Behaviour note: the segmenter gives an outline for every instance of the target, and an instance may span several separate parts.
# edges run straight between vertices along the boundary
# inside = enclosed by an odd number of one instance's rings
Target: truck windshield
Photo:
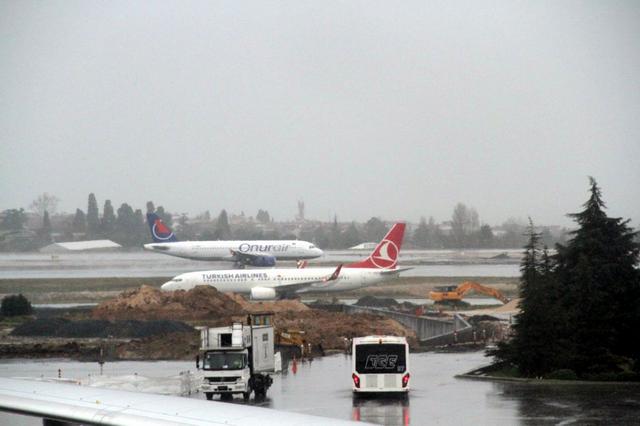
[[[355,347],[355,369],[360,374],[400,374],[405,372],[406,368],[406,346],[403,344],[360,344]]]
[[[246,365],[246,355],[241,353],[218,353],[210,352],[205,355],[203,362],[203,369],[208,370],[219,370],[228,369],[232,370],[237,369],[243,369]]]

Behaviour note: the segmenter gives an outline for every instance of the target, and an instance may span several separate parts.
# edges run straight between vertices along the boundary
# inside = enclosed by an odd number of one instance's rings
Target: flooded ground
[[[230,262],[206,262],[183,259],[151,252],[136,251],[132,252],[59,254],[54,255],[34,253],[0,253],[0,279],[37,278],[79,278],[112,277],[171,277],[186,272],[211,269],[231,269],[234,265]],[[400,264],[414,266],[411,270],[403,272],[402,276],[436,276],[440,277],[459,276],[490,277],[514,277],[519,275],[518,263],[520,251],[508,251],[506,258],[492,259],[505,251],[490,250],[452,251],[447,250],[427,251],[409,251],[401,256]],[[333,264],[355,261],[364,257],[368,253],[328,252],[321,258],[310,262],[312,267],[316,263]],[[280,267],[295,267],[293,262],[281,262]]]
[[[362,400],[354,399],[351,392],[351,357],[344,355],[336,355],[297,364],[295,375],[290,365],[285,374],[277,375],[265,401],[257,403],[252,399],[249,404],[289,411],[342,419],[361,420],[385,425],[464,424],[520,425],[539,424],[638,424],[640,417],[640,386],[612,385],[542,385],[455,379],[455,375],[486,364],[487,360],[481,352],[455,354],[424,353],[410,355],[411,392],[407,401],[387,398]],[[99,378],[99,366],[95,363],[85,363],[65,361],[0,361],[0,377],[56,377],[59,368],[63,377],[87,380],[92,374],[94,383],[101,381],[117,388],[125,388],[123,384]],[[148,377],[166,377],[194,367],[192,362],[120,362],[104,364],[104,374],[109,376],[142,375]],[[33,419],[0,413],[0,424],[37,425],[42,423]],[[228,403],[245,404],[240,397]],[[204,395],[196,394],[190,397],[204,400]],[[166,393],[166,389],[155,388],[155,392]]]

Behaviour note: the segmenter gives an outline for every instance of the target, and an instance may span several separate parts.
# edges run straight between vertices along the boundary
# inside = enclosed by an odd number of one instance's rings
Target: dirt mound
[[[345,349],[346,340],[355,337],[371,335],[386,335],[407,336],[411,342],[416,343],[415,333],[394,320],[368,314],[357,314],[353,315],[317,310],[309,310],[305,312],[283,312],[276,315],[274,322],[276,328],[283,330],[291,329],[305,331],[305,340],[315,347],[320,343],[324,349]]]
[[[379,307],[385,308],[386,307],[394,307],[398,305],[398,303],[395,299],[391,298],[387,298],[371,296],[364,296],[359,299],[354,305],[358,306]]]
[[[122,321],[90,320],[73,321],[60,318],[50,318],[46,319],[38,319],[20,325],[12,331],[11,336],[37,336],[79,338],[105,338],[109,337],[120,338],[138,338],[180,332],[192,332],[193,328],[181,322],[166,320],[148,321],[128,320]]]
[[[102,303],[93,310],[92,315],[94,319],[162,319],[191,320],[214,319],[218,317],[243,314],[244,310],[238,303],[211,287],[207,286],[198,286],[188,291],[162,292],[158,289],[143,285],[140,289],[122,292],[117,298]]]
[[[267,312],[272,312],[276,313],[283,312],[300,312],[309,311],[310,308],[298,300],[287,300],[269,301],[251,302],[245,299],[242,295],[236,294],[227,294],[233,301],[237,303],[248,313]]]
[[[118,345],[114,352],[117,359],[138,360],[148,361],[149,360],[194,360],[198,350],[200,340],[198,332],[179,332],[161,336],[154,336],[139,340],[135,340],[127,343]]]
[[[518,311],[519,307],[520,299],[516,298],[501,306],[493,310],[496,312],[509,312]]]

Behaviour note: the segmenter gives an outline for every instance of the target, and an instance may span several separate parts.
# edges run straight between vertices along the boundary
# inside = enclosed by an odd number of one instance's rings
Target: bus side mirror
[[[198,354],[196,357],[196,369],[199,370],[199,364],[200,358]]]

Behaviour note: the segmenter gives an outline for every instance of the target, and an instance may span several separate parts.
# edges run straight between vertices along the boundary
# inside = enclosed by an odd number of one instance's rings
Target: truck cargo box
[[[272,326],[254,326],[253,331],[253,368],[255,373],[274,372],[275,368],[274,359],[274,331]]]

